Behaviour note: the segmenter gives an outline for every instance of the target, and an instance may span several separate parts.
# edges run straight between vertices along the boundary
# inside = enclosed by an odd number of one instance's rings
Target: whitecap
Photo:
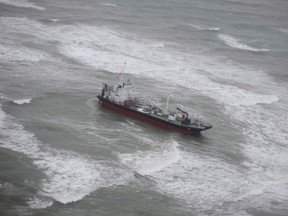
[[[58,49],[61,53],[76,60],[97,68],[104,67],[108,70],[117,73],[121,72],[125,61],[128,63],[125,72],[152,78],[170,84],[184,86],[190,90],[214,99],[227,109],[232,108],[228,111],[223,113],[228,115],[233,121],[244,123],[245,127],[238,128],[248,139],[249,145],[243,145],[243,150],[252,163],[249,167],[265,164],[265,169],[270,167],[272,162],[276,169],[287,163],[287,155],[285,151],[279,152],[273,140],[270,147],[264,149],[262,144],[267,144],[267,137],[271,137],[279,142],[287,143],[287,133],[280,132],[286,125],[285,117],[286,111],[280,116],[278,111],[274,109],[275,115],[269,116],[270,110],[259,111],[264,107],[261,103],[271,104],[282,101],[278,99],[287,95],[287,91],[283,92],[280,86],[273,81],[269,75],[259,70],[243,65],[238,65],[233,62],[223,61],[207,56],[200,56],[179,52],[174,50],[153,48],[154,43],[128,38],[124,35],[105,28],[101,28],[82,25],[76,26],[68,26],[46,27],[32,21],[27,24],[27,20],[13,19],[14,25],[8,26],[23,33],[34,34],[46,40],[60,40]],[[262,185],[268,178],[265,173],[245,171],[245,175],[241,175],[235,168],[219,160],[213,161],[209,158],[203,158],[190,154],[184,157],[192,159],[182,160],[183,155],[178,148],[174,149],[173,144],[162,150],[140,152],[123,154],[119,156],[122,163],[144,174],[151,174],[158,178],[159,191],[177,198],[191,204],[195,203],[205,209],[208,202],[208,208],[227,203],[233,200],[243,200],[240,196],[247,194],[257,185]],[[80,163],[79,168],[90,162],[85,156],[81,162],[76,159],[80,156],[68,153],[69,157],[61,157],[61,153],[53,155],[48,148],[48,154],[44,154],[43,158],[35,157],[40,160],[39,165],[43,171],[47,167],[47,173],[56,173],[55,177],[51,175],[51,179],[43,183],[43,187],[48,195],[61,202],[65,203],[73,201],[73,196],[77,191],[78,181],[75,187],[70,185],[69,181],[74,181],[74,177],[69,180],[67,176],[74,176],[73,171],[65,172],[74,164]],[[86,178],[84,186],[89,189],[85,190],[79,185],[79,199],[94,190],[87,182]],[[33,142],[27,142],[29,151],[38,152],[39,145],[33,146]],[[247,48],[232,36],[232,45]],[[22,152],[30,153],[18,144],[11,147]],[[106,176],[105,166],[100,173],[95,174],[95,179],[99,176]],[[55,163],[61,159],[60,165],[67,168],[57,170]],[[163,158],[155,167],[150,160],[156,163],[159,155]],[[270,180],[278,177],[279,173],[269,170],[273,174]],[[51,185],[62,180],[62,174],[65,184]],[[179,66],[186,69],[179,72]],[[51,165],[50,160],[54,160],[55,165]],[[216,82],[220,79],[227,82]],[[34,140],[32,135],[29,141]],[[7,141],[5,145],[11,145]],[[63,192],[65,197],[61,199]],[[280,185],[279,190],[284,188]],[[97,171],[97,162],[95,167]]]
[[[18,64],[19,61],[32,62],[38,62],[41,60],[49,58],[47,57],[49,56],[45,53],[41,51],[33,49],[19,45],[8,45],[0,44],[0,60],[3,61],[14,64]]]
[[[165,44],[163,43],[154,43],[156,44],[151,44],[152,47],[165,47]]]
[[[237,39],[231,36],[223,34],[220,34],[218,35],[219,39],[220,39],[225,42],[225,44],[233,48],[244,50],[256,52],[262,52],[271,51],[268,49],[263,49],[255,48],[253,47],[242,43]]]
[[[35,196],[35,197],[28,199],[27,203],[30,207],[32,209],[43,209],[49,207],[53,205],[53,200],[51,198],[47,197],[43,197]]]
[[[202,27],[197,25],[191,24],[191,27],[195,28],[199,30],[203,30],[206,31],[204,30],[208,31],[206,30],[211,31],[219,31],[222,29],[218,27]]]
[[[118,5],[113,3],[103,3],[102,5],[109,7],[118,7]]]
[[[138,151],[132,154],[128,153],[120,154],[119,157],[122,163],[134,170],[142,174],[149,175],[158,172],[171,165],[177,162],[180,158],[179,156],[178,143],[174,141],[170,142],[172,143],[167,143],[163,146],[157,149],[157,148],[154,144],[154,151]],[[148,139],[148,143],[152,141]]]
[[[160,49],[158,45],[162,46],[162,43],[142,41],[138,39],[133,41],[130,36],[116,32],[110,29],[80,25],[77,28],[73,26],[58,26],[53,28],[44,26],[36,22],[25,19],[13,18],[4,21],[8,24],[12,23],[15,29],[25,33],[40,32],[38,36],[46,40],[50,40],[57,38],[61,43],[57,49],[64,55],[96,68],[118,73],[123,70],[123,61],[128,63],[125,69],[125,73],[138,74],[144,74],[147,76],[166,81],[170,83],[176,83],[200,92],[225,104],[232,105],[251,105],[259,103],[270,103],[279,99],[276,95],[262,92],[261,94],[232,85],[218,83],[205,74],[198,72],[198,69],[210,72],[212,78],[218,74],[222,76],[221,79],[231,78],[243,83],[253,85],[258,82],[257,86],[266,86],[270,83],[270,79],[264,72],[260,75],[256,76],[259,72],[254,70],[238,67],[228,62],[224,65],[214,61],[205,56],[205,61],[199,56],[187,55],[170,50],[165,46]],[[187,69],[180,72],[175,77],[175,71],[179,71],[179,65]],[[152,55],[145,55],[149,52]]]
[[[118,73],[122,71],[124,62],[128,63],[125,70],[126,73],[137,74],[145,74],[145,76],[151,77],[184,86],[200,92],[221,102],[229,105],[233,105],[265,103],[272,101],[278,101],[277,96],[266,92],[266,86],[271,86],[271,78],[261,71],[245,67],[226,60],[224,65],[221,60],[190,54],[180,53],[165,46],[163,48],[161,42],[152,42],[137,40],[132,38],[126,34],[122,34],[106,28],[93,27],[84,25],[74,26],[66,26],[46,27],[34,21],[18,18],[1,19],[8,28],[23,33],[33,34],[37,32],[36,36],[48,40],[60,40],[58,50],[64,55],[96,68]],[[212,79],[217,75],[220,79],[233,81],[246,84],[255,86],[255,84],[262,89],[261,94],[248,89],[244,89],[233,84],[227,84],[217,83]],[[178,73],[180,66],[186,69]],[[204,75],[201,71],[205,71]],[[206,76],[208,72],[210,76]]]
[[[47,178],[43,179],[40,185],[41,189],[41,198],[37,197],[28,201],[31,208],[44,208],[52,204],[50,198],[62,203],[65,204],[83,199],[87,195],[101,187],[107,187],[114,184],[124,184],[126,180],[126,176],[122,174],[120,178],[114,174],[117,172],[121,172],[121,170],[107,165],[102,161],[93,160],[89,156],[76,153],[67,150],[55,149],[41,143],[37,139],[32,133],[25,131],[23,126],[15,121],[12,117],[8,115],[0,108],[0,135],[1,139],[0,146],[18,152],[22,153],[33,160],[33,164],[43,172],[44,172]]]
[[[125,73],[138,74],[144,74],[149,77],[170,83],[175,83],[192,89],[215,99],[221,103],[235,106],[244,105],[254,105],[260,103],[272,103],[279,100],[278,96],[268,93],[259,93],[233,85],[217,83],[212,78],[218,75],[223,79],[231,78],[232,81],[242,82],[246,84],[256,85],[266,88],[265,86],[270,83],[270,78],[265,73],[249,69],[244,69],[236,66],[230,63],[224,65],[219,63],[212,62],[212,60],[205,56],[205,61],[201,60],[199,56],[183,56],[183,53],[171,53],[165,45],[161,50],[157,47],[153,46],[157,43],[149,43],[145,41],[140,41],[132,40],[118,33],[108,29],[101,29],[85,26],[76,30],[85,33],[85,38],[79,37],[79,34],[75,35],[75,40],[65,43],[59,48],[60,52],[67,56],[99,69],[110,71],[116,73],[122,72],[123,68],[123,61],[128,63],[125,69]],[[210,76],[206,76],[202,72],[197,72],[198,68],[210,72]],[[183,66],[187,69],[182,70],[175,76],[175,71],[179,71],[179,65]],[[83,41],[86,43],[78,43],[74,41]],[[152,55],[145,55],[148,51]]]
[[[27,104],[31,103],[32,99],[33,98],[27,98],[29,99],[25,99],[13,100],[13,103],[20,105]]]
[[[56,19],[48,19],[53,22],[58,22],[60,20],[58,19],[54,18]]]

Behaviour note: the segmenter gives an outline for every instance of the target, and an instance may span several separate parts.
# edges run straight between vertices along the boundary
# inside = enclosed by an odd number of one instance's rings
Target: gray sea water
[[[288,4],[287,0],[189,0],[137,0],[33,0],[0,0],[0,215],[10,216],[14,215],[105,216],[190,216],[195,215],[288,216],[288,140],[287,119],[288,113]],[[96,97],[104,82],[113,82],[122,71],[126,61],[125,74],[129,75],[136,92],[152,99],[165,106],[167,95],[170,95],[170,107],[179,107],[212,124],[213,128],[198,138],[164,130],[101,108]],[[145,177],[135,178],[132,171],[136,171]]]

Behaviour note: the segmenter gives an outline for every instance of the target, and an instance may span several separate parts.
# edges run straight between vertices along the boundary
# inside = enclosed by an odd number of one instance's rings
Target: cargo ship
[[[146,122],[164,129],[176,131],[186,134],[193,135],[191,134],[198,135],[203,131],[210,129],[212,126],[199,120],[195,118],[190,118],[188,113],[181,109],[177,108],[173,111],[168,111],[169,97],[167,98],[166,107],[165,109],[162,108],[150,99],[144,97],[142,98],[131,96],[132,85],[129,79],[125,81],[121,80],[118,84],[114,85],[109,85],[104,83],[101,93],[97,96],[99,100],[99,102],[103,107],[118,113],[137,119],[141,121]]]

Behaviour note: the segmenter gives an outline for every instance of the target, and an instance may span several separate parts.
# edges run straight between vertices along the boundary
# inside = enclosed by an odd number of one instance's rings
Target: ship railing
[[[144,97],[148,102],[146,103],[148,104],[158,108],[160,110],[164,112],[164,109],[158,104],[154,101],[151,100],[151,99]]]
[[[161,116],[167,114],[164,110],[164,109],[160,107],[160,106],[150,99],[146,98],[147,97],[143,97],[141,98],[137,98],[137,107],[141,109],[141,110],[145,110],[145,112],[149,113],[153,113],[158,115]]]

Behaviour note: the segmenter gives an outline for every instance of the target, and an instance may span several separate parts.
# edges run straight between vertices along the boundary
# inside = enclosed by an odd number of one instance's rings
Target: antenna
[[[168,94],[168,95],[166,103],[165,112],[167,115],[168,111],[168,108],[169,104],[170,94]]]

